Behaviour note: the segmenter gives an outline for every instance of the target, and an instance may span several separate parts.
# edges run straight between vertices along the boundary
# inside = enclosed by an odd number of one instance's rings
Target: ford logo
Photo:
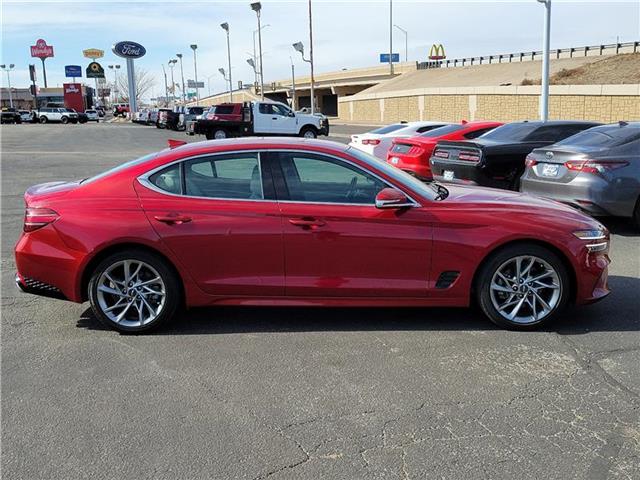
[[[140,58],[146,54],[146,49],[141,45],[135,42],[129,41],[122,41],[113,45],[112,49],[113,53],[120,57],[127,58]]]

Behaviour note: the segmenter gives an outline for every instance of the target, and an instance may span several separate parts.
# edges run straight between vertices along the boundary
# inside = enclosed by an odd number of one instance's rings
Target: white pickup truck
[[[300,136],[308,138],[315,138],[319,135],[329,135],[329,120],[323,115],[318,114],[314,115],[295,112],[284,103],[255,101],[242,103],[228,103],[219,105],[212,109],[213,111],[197,120],[187,123],[186,133],[190,135],[200,134],[205,135],[207,139],[220,139],[230,137],[258,135],[263,136]]]

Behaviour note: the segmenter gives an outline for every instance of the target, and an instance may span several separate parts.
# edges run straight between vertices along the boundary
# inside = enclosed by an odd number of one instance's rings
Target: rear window
[[[604,128],[595,128],[583,131],[577,134],[567,138],[557,143],[557,145],[583,147],[610,147],[620,145],[636,139],[640,134],[640,128],[633,128],[608,127]]]
[[[434,129],[421,134],[420,137],[432,138],[453,133],[460,130],[466,128],[462,125],[458,125],[452,124],[453,125],[448,125],[437,128]]]
[[[486,133],[479,138],[495,141],[503,141],[508,140],[517,141],[521,141],[534,131],[539,128],[540,124],[522,123],[511,123],[499,127]]]
[[[369,133],[376,134],[385,134],[393,132],[402,128],[404,128],[408,125],[400,123],[399,123],[398,124],[394,124],[379,128],[375,130],[370,131]]]
[[[222,105],[212,108],[213,112],[209,112],[219,115],[229,114],[233,114],[235,109],[236,108],[232,105]]]

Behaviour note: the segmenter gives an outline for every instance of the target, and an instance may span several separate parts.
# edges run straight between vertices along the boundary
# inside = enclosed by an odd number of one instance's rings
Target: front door
[[[278,205],[274,200],[270,181],[264,182],[261,174],[259,154],[251,151],[197,157],[174,164],[143,178],[136,187],[144,209],[152,226],[203,290],[211,295],[260,297],[284,294],[284,259],[282,245],[282,226]]]
[[[316,153],[280,152],[269,155],[283,220],[285,258],[286,294],[291,296],[358,297],[422,297],[426,295],[431,249],[431,226],[420,209],[384,210],[375,208],[375,195],[389,184],[355,165],[340,159]]]

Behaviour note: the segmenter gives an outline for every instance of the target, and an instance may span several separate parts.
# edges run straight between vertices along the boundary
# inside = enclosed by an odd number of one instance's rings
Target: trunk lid
[[[62,197],[78,187],[82,181],[72,181],[74,182],[61,181],[57,182],[49,182],[35,185],[28,188],[24,195],[25,204],[28,206],[37,206],[42,204],[43,202]]]

